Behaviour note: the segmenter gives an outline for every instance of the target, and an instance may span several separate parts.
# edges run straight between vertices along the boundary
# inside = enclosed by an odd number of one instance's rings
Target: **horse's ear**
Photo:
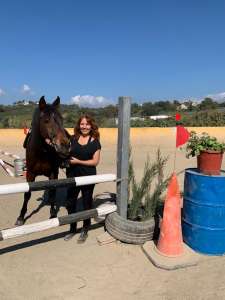
[[[44,96],[42,96],[39,101],[39,108],[41,111],[45,109],[44,108],[46,107],[46,102]]]
[[[58,95],[57,97],[52,104],[54,106],[59,106],[60,104],[60,98]]]

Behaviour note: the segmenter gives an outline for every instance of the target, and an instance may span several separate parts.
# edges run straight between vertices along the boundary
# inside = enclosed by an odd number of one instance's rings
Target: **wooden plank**
[[[3,194],[11,194],[24,192],[31,191],[37,191],[56,188],[63,187],[68,187],[73,185],[80,186],[84,185],[101,183],[115,181],[116,179],[116,175],[114,174],[102,174],[98,175],[95,175],[76,177],[73,178],[59,179],[43,181],[18,183],[14,184],[0,185],[0,195]]]
[[[0,164],[2,167],[7,173],[9,175],[12,177],[14,177],[14,173],[7,167],[3,160],[0,159]]]
[[[30,191],[37,191],[49,189],[59,188],[64,187],[68,187],[74,185],[76,185],[75,180],[75,178],[68,178],[64,179],[54,179],[45,181],[29,182]]]
[[[0,241],[25,235],[33,233],[42,231],[64,225],[69,224],[94,217],[102,216],[113,212],[116,210],[116,205],[112,203],[107,203],[109,204],[100,205],[98,208],[79,212],[72,214],[51,219],[36,223],[21,226],[13,228],[2,230],[0,232]]]
[[[3,240],[4,240],[17,237],[20,236],[26,235],[31,233],[38,232],[52,228],[59,226],[59,222],[58,218],[55,218],[51,219],[37,223],[35,223],[27,225],[20,226],[13,228],[0,231],[3,238]]]
[[[28,192],[29,190],[29,186],[28,182],[23,182],[25,183],[20,183],[10,184],[0,185],[0,195],[8,194],[21,193]]]
[[[76,222],[98,216],[98,213],[96,209],[90,209],[92,210],[88,210],[79,212],[65,216],[59,217],[59,224],[60,226],[73,223]]]

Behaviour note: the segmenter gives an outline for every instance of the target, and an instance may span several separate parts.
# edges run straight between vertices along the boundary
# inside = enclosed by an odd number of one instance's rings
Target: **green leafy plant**
[[[221,142],[218,141],[216,137],[213,137],[208,134],[209,133],[204,132],[198,135],[197,134],[195,131],[191,131],[190,134],[190,136],[187,144],[186,147],[187,154],[186,155],[187,158],[197,156],[199,155],[201,151],[208,150],[222,152],[224,152],[225,148],[225,143]]]
[[[148,155],[145,165],[143,174],[142,178],[139,183],[136,180],[133,164],[133,162],[130,157],[129,166],[129,171],[128,175],[129,183],[129,194],[128,215],[128,219],[135,220],[143,221],[152,217],[155,215],[158,206],[162,201],[162,196],[168,184],[170,177],[166,178],[164,176],[164,169],[168,160],[168,157],[162,157],[160,150],[158,148],[156,155],[156,160],[151,163]]]

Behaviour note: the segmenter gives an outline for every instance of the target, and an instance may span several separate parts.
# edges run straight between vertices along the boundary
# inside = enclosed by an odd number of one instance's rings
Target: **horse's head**
[[[69,156],[70,146],[70,142],[69,135],[63,126],[63,119],[58,109],[60,104],[60,99],[58,96],[52,104],[47,104],[45,100],[44,96],[42,96],[39,101],[40,119],[40,133],[43,138],[48,145],[52,146],[61,158],[65,158]]]

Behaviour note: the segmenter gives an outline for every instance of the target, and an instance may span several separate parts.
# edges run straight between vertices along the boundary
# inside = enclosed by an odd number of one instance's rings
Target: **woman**
[[[99,140],[100,136],[99,134],[98,127],[95,123],[94,119],[87,115],[82,115],[79,119],[74,129],[74,135],[71,139],[71,158],[69,161],[69,168],[67,168],[67,177],[76,177],[81,176],[96,175],[96,166],[98,165],[100,158],[101,145]],[[68,189],[67,200],[67,209],[69,214],[76,212],[76,207],[78,195],[81,190],[82,196],[83,206],[85,210],[92,209],[94,184],[77,187],[71,187]],[[83,227],[81,231],[80,237],[78,239],[79,243],[85,242],[88,235],[88,230],[91,224],[91,219],[83,220]],[[76,223],[72,223],[70,226],[70,232],[64,238],[66,241],[71,239],[75,235],[76,231]]]

